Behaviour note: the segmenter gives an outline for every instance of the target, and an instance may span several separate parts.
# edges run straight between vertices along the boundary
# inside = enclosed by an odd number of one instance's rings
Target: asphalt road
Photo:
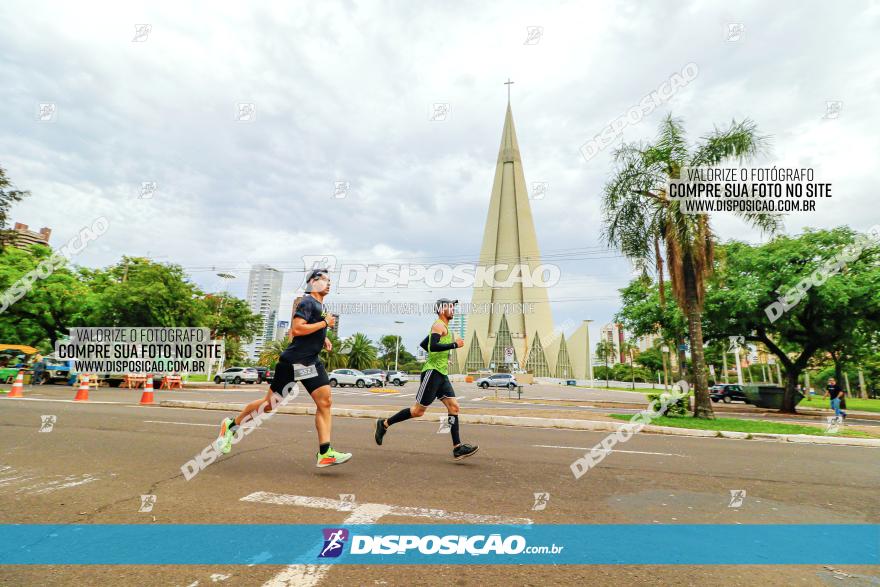
[[[0,425],[4,431],[0,467],[0,518],[5,523],[311,523],[337,525],[348,517],[346,512],[241,500],[258,492],[339,499],[340,494],[354,494],[357,503],[374,503],[533,520],[538,523],[880,523],[880,449],[645,435],[636,436],[577,481],[568,465],[604,436],[594,432],[488,426],[463,426],[463,439],[480,445],[480,452],[468,461],[453,462],[448,434],[437,434],[437,419],[407,422],[392,429],[381,448],[373,444],[371,420],[342,418],[334,419],[334,446],[355,453],[349,464],[328,469],[314,468],[315,436],[311,417],[279,414],[190,481],[184,480],[179,467],[214,439],[221,412],[98,402],[95,392],[90,403],[74,403],[64,398],[0,399]],[[880,581],[877,567],[769,566],[643,566],[509,567],[491,566],[295,567],[233,565],[160,567],[15,566],[2,569],[0,585],[204,585],[222,583],[233,585],[566,585],[628,583],[652,585],[877,585]],[[142,494],[157,496],[152,512],[139,512]],[[730,490],[746,490],[742,506],[730,508]],[[545,510],[533,510],[537,491],[551,494]],[[43,415],[56,416],[51,432],[40,432]],[[425,522],[401,517],[385,517],[379,523]],[[828,545],[804,544],[805,549],[825,549]]]
[[[509,396],[508,390],[491,388],[485,391],[472,384],[454,383],[463,410],[478,414],[481,409],[522,411],[532,409],[537,409],[586,414],[592,413],[603,416],[614,413],[634,414],[648,405],[645,394],[612,390],[577,388],[555,385],[543,385],[525,386],[522,399],[516,399],[516,394]],[[389,386],[381,392],[352,387],[338,387],[333,390],[334,405],[341,406],[351,405],[376,407],[395,411],[414,402],[417,390],[415,381],[402,386]],[[177,399],[199,401],[221,401],[246,403],[266,394],[268,384],[243,384],[179,390],[155,390],[155,399]],[[815,425],[823,423],[823,418],[818,416],[781,416],[775,413],[756,409],[752,406],[736,403],[729,405],[715,404],[718,416]],[[90,392],[91,401],[134,403],[139,401],[142,391],[116,388],[101,388]],[[30,398],[51,399],[72,399],[76,392],[72,387],[58,385],[26,386],[25,396]],[[866,419],[852,413],[846,422],[850,425],[880,428],[880,419]],[[303,393],[292,402],[301,404],[313,405],[307,394]],[[814,401],[804,407],[827,408],[827,402]],[[601,402],[614,402],[614,406],[607,406]]]

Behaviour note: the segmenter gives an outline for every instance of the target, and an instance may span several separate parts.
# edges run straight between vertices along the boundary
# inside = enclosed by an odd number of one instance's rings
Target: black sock
[[[389,428],[393,424],[405,421],[412,418],[411,409],[409,408],[404,408],[387,420]]]
[[[235,417],[233,417],[231,418],[232,422],[228,428],[229,430],[234,432],[238,427],[239,425],[235,423]]]
[[[453,445],[456,446],[460,444],[459,427],[459,420],[457,415],[448,414],[448,421],[450,428]]]
[[[329,442],[327,443],[323,443],[319,445],[319,454],[325,454],[330,448],[330,444]]]

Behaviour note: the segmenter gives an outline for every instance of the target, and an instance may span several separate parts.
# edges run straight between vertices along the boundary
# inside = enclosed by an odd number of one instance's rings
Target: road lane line
[[[616,449],[612,449],[610,452],[618,453],[641,454],[647,455],[668,456],[686,457],[688,456],[674,453],[650,452],[644,451],[633,451]],[[596,447],[578,447],[568,446],[546,445],[541,445],[537,444],[533,447],[568,449],[589,451]]]
[[[354,524],[372,524],[378,522],[381,517],[388,515],[410,517],[425,517],[433,519],[454,520],[477,524],[532,524],[532,519],[456,512],[449,512],[439,509],[412,507],[373,503],[354,504],[350,502],[327,498],[282,494],[267,492],[255,492],[240,499],[240,501],[285,505],[353,512],[342,523],[343,525]],[[290,565],[263,585],[263,587],[313,587],[319,584],[330,569],[332,565]],[[321,547],[318,543],[317,548],[313,547],[316,557]]]

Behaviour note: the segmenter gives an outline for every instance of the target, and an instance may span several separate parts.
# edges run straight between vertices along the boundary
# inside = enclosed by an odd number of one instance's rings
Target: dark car
[[[259,378],[257,383],[262,383],[265,381],[271,381],[272,379],[270,374],[270,370],[266,367],[259,366],[255,368],[258,373]]]
[[[734,384],[716,384],[710,388],[710,396],[713,402],[723,401],[725,403],[730,403],[733,401],[741,401],[747,403],[749,402],[741,386]]]

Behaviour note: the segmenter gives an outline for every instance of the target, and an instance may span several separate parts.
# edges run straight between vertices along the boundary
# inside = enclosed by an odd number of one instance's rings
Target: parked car
[[[329,374],[330,383],[331,387],[357,386],[361,388],[375,386],[381,386],[382,382],[374,376],[368,375],[358,370],[352,369],[336,369]]]
[[[734,384],[715,384],[710,389],[710,397],[713,402],[723,401],[725,403],[730,403],[733,401],[742,401],[748,403],[748,400],[741,386]]]
[[[256,368],[250,367],[232,367],[216,375],[214,378],[214,383],[221,383],[222,381],[231,382],[235,384],[239,384],[243,382],[250,384],[256,384],[259,380],[259,374]]]
[[[371,376],[378,379],[382,385],[386,384],[387,380],[385,371],[378,369],[369,369],[363,371],[364,374]]]
[[[274,377],[274,371],[269,369],[267,369],[265,374],[264,375],[264,379],[265,381],[270,383],[273,381]]]
[[[385,373],[387,383],[392,383],[396,385],[401,386],[405,385],[409,379],[409,376],[405,372],[392,370]]]
[[[258,371],[259,380],[256,382],[261,383],[268,380],[266,375],[269,373],[269,369],[266,367],[259,366],[254,368]]]
[[[481,388],[486,389],[490,387],[507,387],[512,389],[518,386],[518,384],[513,374],[505,373],[501,373],[497,374],[493,374],[483,378],[477,379],[476,384]]]

